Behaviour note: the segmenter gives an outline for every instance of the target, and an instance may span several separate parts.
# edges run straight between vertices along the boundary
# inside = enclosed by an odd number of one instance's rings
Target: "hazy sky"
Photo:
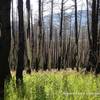
[[[87,0],[77,0],[78,4],[78,10],[81,10],[81,8],[84,9],[86,9],[86,2],[85,1]],[[34,12],[34,13],[37,12],[38,8],[38,0],[31,0],[31,5]],[[62,5],[60,5],[62,0],[54,0],[55,4],[54,5],[54,10],[55,12],[60,11],[60,6]],[[73,0],[64,0],[67,1],[65,5],[66,7],[67,8],[68,8],[73,5],[74,5],[74,4]],[[44,8],[45,9],[46,9],[48,10],[44,13],[48,13],[48,12],[50,9],[50,4],[48,5],[47,3]],[[51,1],[49,0],[43,0],[46,2],[47,1]],[[70,11],[69,9],[68,11]]]
[[[38,0],[30,0],[31,2],[31,8],[33,11],[33,15],[35,15],[35,17],[38,13]],[[54,4],[55,2],[54,7],[54,11],[55,13],[60,12],[61,2],[63,0],[54,0]],[[78,10],[85,9],[86,9],[86,2],[85,1],[87,0],[77,0],[78,4]],[[46,4],[48,3],[45,3],[44,9],[45,9],[44,15],[45,15],[49,13],[50,13],[50,3]],[[66,9],[75,4],[74,3],[73,1],[75,0],[64,0],[67,1],[65,5],[65,7]],[[14,0],[14,8],[18,7],[17,6],[17,0]],[[24,0],[24,4],[25,6],[26,1],[27,0]],[[47,2],[51,0],[43,0],[46,2]],[[67,10],[67,12],[73,11],[71,10]],[[26,13],[25,7],[24,5],[24,10]]]

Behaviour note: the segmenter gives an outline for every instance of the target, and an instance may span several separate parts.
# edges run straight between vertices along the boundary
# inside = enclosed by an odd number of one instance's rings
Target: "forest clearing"
[[[100,76],[96,77],[96,76],[90,73],[86,74],[81,74],[75,71],[67,71],[63,70],[59,72],[55,70],[56,71],[44,71],[34,72],[33,71],[31,75],[25,74],[24,77],[24,81],[23,86],[20,86],[18,90],[16,87],[15,76],[14,76],[9,84],[7,83],[5,87],[5,99],[8,100],[100,100]]]

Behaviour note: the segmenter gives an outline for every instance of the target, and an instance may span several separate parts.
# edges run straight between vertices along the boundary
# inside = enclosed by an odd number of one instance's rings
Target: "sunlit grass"
[[[96,78],[94,75],[90,74],[85,75],[75,72],[69,72],[65,71],[57,72],[58,71],[44,72],[41,71],[37,73],[35,72],[33,72],[32,75],[24,75],[24,84],[22,88],[18,90],[16,88],[15,82],[15,78],[13,75],[12,81],[8,84],[5,85],[5,91],[6,91],[5,95],[5,99],[8,100],[100,100],[100,94],[96,94],[96,93],[100,93],[100,77]]]

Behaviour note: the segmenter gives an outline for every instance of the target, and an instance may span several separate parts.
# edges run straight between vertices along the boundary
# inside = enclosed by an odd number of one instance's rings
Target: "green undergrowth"
[[[60,72],[55,71],[47,72],[39,71],[41,72],[37,72],[39,73],[34,72],[30,75],[25,74],[24,77],[24,82],[22,87],[21,85],[19,89],[16,88],[15,80],[15,76],[14,75],[10,83],[6,83],[5,86],[5,100],[100,100],[100,77],[95,77],[94,75],[90,74],[85,75],[75,72],[60,71]]]

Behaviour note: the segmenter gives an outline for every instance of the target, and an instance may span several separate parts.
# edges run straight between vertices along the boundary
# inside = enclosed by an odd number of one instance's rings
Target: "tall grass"
[[[91,74],[85,75],[79,73],[73,72],[69,72],[71,73],[64,71],[58,72],[54,71],[50,72],[43,72],[41,71],[37,73],[35,72],[33,72],[32,75],[24,75],[24,82],[23,86],[18,89],[16,88],[15,81],[15,77],[13,77],[11,82],[8,84],[7,82],[5,85],[5,100],[100,100],[100,77],[96,78],[95,76]]]

